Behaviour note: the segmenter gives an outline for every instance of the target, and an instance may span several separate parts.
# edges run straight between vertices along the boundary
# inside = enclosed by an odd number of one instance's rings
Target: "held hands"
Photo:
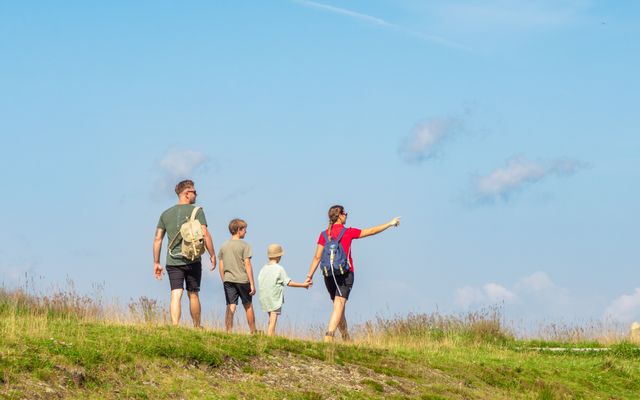
[[[307,289],[313,285],[313,283],[312,276],[307,276],[303,284],[306,289],[307,287]]]
[[[154,263],[154,275],[157,280],[161,280],[162,278],[163,272],[164,274],[163,268],[160,263]]]
[[[395,226],[395,227],[399,226],[400,222],[400,217],[396,217],[392,219],[388,224],[389,227]]]

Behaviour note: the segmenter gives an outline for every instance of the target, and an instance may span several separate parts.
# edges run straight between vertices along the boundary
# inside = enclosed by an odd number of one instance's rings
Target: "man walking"
[[[202,272],[201,258],[197,251],[195,256],[189,257],[181,253],[183,239],[180,232],[181,226],[192,219],[197,220],[200,224],[205,247],[210,256],[211,270],[216,268],[216,258],[212,239],[207,229],[207,222],[202,208],[198,208],[193,219],[197,193],[193,181],[185,180],[178,183],[175,188],[178,199],[178,204],[164,211],[161,215],[158,223],[153,246],[154,272],[156,279],[162,280],[163,268],[160,262],[161,247],[166,232],[168,236],[169,243],[167,251],[166,268],[169,278],[171,290],[170,313],[173,325],[178,325],[181,317],[181,300],[185,284],[188,293],[191,317],[195,328],[200,327],[201,311],[199,296]]]

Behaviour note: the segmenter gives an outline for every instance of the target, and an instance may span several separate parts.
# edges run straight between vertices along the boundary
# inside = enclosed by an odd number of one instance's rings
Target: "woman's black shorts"
[[[333,274],[328,276],[329,277],[324,277],[326,287],[333,302],[335,296],[344,297],[342,298],[348,299],[351,290],[354,282],[354,273],[350,271],[343,275],[335,275],[335,282]]]
[[[167,265],[166,268],[169,278],[171,290],[180,289],[184,289],[184,284],[186,281],[186,290],[190,292],[199,292],[201,283],[202,269],[201,262],[197,262],[192,264],[177,266],[171,266]]]

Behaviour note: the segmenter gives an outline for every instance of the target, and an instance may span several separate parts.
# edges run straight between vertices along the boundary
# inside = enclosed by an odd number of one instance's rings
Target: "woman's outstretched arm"
[[[394,218],[390,221],[384,224],[378,225],[370,228],[362,229],[359,238],[363,238],[365,237],[374,235],[379,233],[393,226],[398,226],[400,222],[400,217],[395,217],[397,218]]]

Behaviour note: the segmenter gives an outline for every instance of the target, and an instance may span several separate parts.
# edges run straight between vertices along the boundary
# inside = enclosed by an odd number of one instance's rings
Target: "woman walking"
[[[349,228],[345,227],[348,214],[341,205],[333,205],[328,212],[329,222],[328,229],[320,233],[315,254],[312,261],[306,281],[312,284],[312,277],[319,265],[324,275],[324,282],[333,303],[333,309],[324,338],[324,342],[333,342],[336,327],[340,330],[343,340],[350,340],[345,315],[345,307],[354,282],[354,266],[351,254],[351,243],[353,239],[358,239],[377,234],[393,226],[398,226],[400,222],[399,216],[386,223],[365,229]]]

